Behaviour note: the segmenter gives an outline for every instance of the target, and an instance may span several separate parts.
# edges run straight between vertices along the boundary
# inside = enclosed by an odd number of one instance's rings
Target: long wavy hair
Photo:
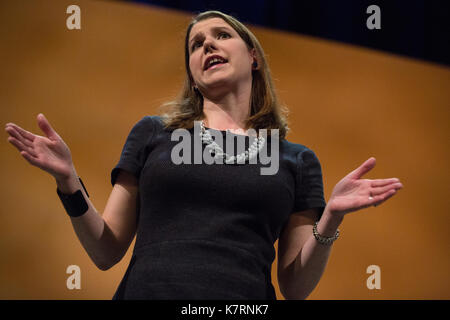
[[[273,84],[270,70],[263,50],[259,42],[253,33],[244,25],[235,18],[219,11],[206,11],[195,16],[190,23],[187,29],[185,39],[185,60],[186,76],[183,87],[176,99],[163,104],[160,108],[162,110],[161,117],[166,128],[175,129],[180,128],[191,129],[194,125],[194,121],[199,121],[205,119],[205,115],[203,112],[203,97],[199,91],[194,89],[193,84],[192,76],[189,65],[190,54],[189,53],[189,40],[191,29],[197,22],[211,18],[221,18],[236,31],[246,44],[249,50],[255,48],[257,63],[259,68],[252,71],[252,85],[250,103],[250,116],[245,120],[246,129],[253,128],[258,132],[259,129],[279,129],[279,139],[284,139],[289,129],[287,122],[288,109],[279,103],[275,89]],[[270,130],[266,133],[270,136]]]

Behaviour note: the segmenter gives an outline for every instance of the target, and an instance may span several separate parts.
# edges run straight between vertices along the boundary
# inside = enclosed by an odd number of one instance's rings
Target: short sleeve
[[[147,153],[147,147],[153,135],[155,130],[152,117],[150,116],[145,116],[138,122],[133,127],[127,138],[118,163],[111,172],[111,183],[114,187],[120,168],[134,175],[139,180],[140,173],[145,164]]]
[[[293,212],[298,212],[313,208],[318,208],[321,217],[326,205],[324,197],[322,172],[320,163],[314,152],[309,149],[300,152],[297,156],[297,173],[296,177],[295,200],[293,210]]]

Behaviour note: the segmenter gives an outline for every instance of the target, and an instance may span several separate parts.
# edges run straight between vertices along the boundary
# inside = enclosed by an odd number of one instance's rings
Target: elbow
[[[97,257],[92,257],[92,260],[98,269],[102,271],[106,271],[110,269],[114,266],[121,261],[125,254],[126,250],[108,250],[108,252],[103,252],[101,256]]]
[[[309,295],[309,293],[303,292],[302,291],[300,288],[287,288],[283,286],[280,285],[280,291],[285,299],[288,300],[305,300]]]
[[[114,261],[101,260],[103,261],[94,261],[94,263],[98,269],[102,271],[106,271],[112,268],[112,267],[116,264],[112,262]]]
[[[298,279],[286,279],[282,277],[278,277],[278,282],[280,290],[281,293],[286,300],[304,300],[308,297],[310,293],[305,290],[304,291],[304,287],[300,282],[299,284]],[[297,280],[298,281],[293,281],[293,280]]]
[[[285,299],[288,300],[306,300],[306,298],[310,295],[308,294],[307,294],[295,292],[295,293],[290,294],[286,294]]]
[[[96,263],[96,267],[100,270],[102,271],[106,271],[110,269],[113,265],[112,264],[100,263]]]
[[[116,257],[114,258],[95,259],[97,260],[92,259],[97,268],[102,271],[106,271],[110,269],[118,263],[121,259],[121,258]]]

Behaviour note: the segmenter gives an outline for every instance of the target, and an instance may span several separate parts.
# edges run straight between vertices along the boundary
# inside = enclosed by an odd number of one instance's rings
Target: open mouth
[[[204,70],[214,69],[228,62],[227,60],[217,55],[209,58],[208,58],[205,64]]]

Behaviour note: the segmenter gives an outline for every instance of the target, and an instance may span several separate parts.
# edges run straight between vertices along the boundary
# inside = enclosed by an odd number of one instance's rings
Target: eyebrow
[[[231,29],[229,27],[225,26],[218,26],[210,28],[215,32],[222,30],[231,31]],[[193,36],[189,42],[189,43],[191,46],[193,41],[198,39],[203,33],[204,32],[199,32]]]

